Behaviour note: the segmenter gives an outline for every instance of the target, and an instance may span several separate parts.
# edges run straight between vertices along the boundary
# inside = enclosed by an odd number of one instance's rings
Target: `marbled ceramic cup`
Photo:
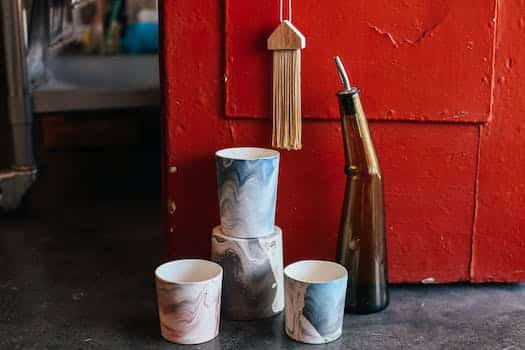
[[[339,338],[342,333],[346,290],[348,275],[346,270],[343,266],[333,262],[325,261],[309,260],[307,261],[300,261],[287,266],[284,271],[285,279],[285,331],[288,336],[297,341],[310,344],[319,344],[331,342]]]
[[[221,222],[223,231],[226,235],[239,238],[258,238],[262,236],[273,234],[275,220],[276,200],[280,152],[269,149],[248,147],[224,149],[216,152],[217,180]]]
[[[282,230],[276,226],[272,235],[256,238],[245,239],[225,236],[220,226],[213,229],[212,238],[212,260],[223,266],[224,274],[222,301],[222,310],[225,317],[235,320],[251,320],[271,317],[281,312],[284,306],[283,260],[282,243]]]
[[[223,271],[220,265],[210,261],[193,259],[171,261],[159,266],[155,271],[157,296],[161,330],[162,337],[171,342],[182,344],[197,344],[209,341],[216,337],[219,331],[220,317],[221,291]]]

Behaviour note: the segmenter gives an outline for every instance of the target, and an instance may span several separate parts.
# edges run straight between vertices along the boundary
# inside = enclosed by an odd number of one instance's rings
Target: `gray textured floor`
[[[96,207],[70,209],[50,215],[41,215],[28,219],[0,217],[0,349],[174,349],[179,348],[160,339],[155,306],[152,273],[154,266],[162,260],[159,248],[162,244],[157,204],[145,202],[129,203],[115,202]],[[525,285],[497,285],[477,286],[455,285],[451,286],[409,286],[393,287],[390,307],[383,313],[365,316],[348,315],[345,320],[345,330],[342,339],[326,346],[304,346],[288,340],[282,331],[282,317],[256,322],[222,322],[220,337],[211,342],[194,348],[203,349],[322,349],[525,349]]]

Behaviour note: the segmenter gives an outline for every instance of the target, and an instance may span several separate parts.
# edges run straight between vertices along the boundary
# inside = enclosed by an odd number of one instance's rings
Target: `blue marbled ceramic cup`
[[[272,235],[250,239],[243,239],[231,237],[224,235],[220,226],[213,229],[212,238],[211,260],[216,262],[223,267],[224,273],[222,300],[222,314],[229,319],[236,320],[252,320],[270,317],[282,312],[284,308],[283,257],[282,242],[282,230],[276,226]]]
[[[315,344],[327,343],[337,339],[341,336],[343,322],[348,274],[344,267],[336,263],[327,261],[308,260],[297,262],[287,266],[284,271],[285,281],[285,332],[291,338],[302,343]]]
[[[279,152],[269,149],[250,147],[222,149],[216,152],[217,179],[221,221],[222,229],[225,235],[238,238],[258,238],[273,234],[274,230],[279,162]]]

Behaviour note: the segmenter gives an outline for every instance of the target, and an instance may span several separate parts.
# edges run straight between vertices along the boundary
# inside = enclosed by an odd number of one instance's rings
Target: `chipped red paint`
[[[471,272],[473,280],[478,282],[491,281],[521,281],[525,280],[525,113],[525,92],[523,88],[525,77],[525,38],[523,34],[525,27],[524,7],[523,2],[511,1],[501,1],[498,18],[496,49],[496,83],[494,97],[494,119],[483,127],[481,140],[479,178],[476,223],[473,239],[473,252]]]
[[[502,17],[510,22],[499,34],[498,39],[502,52],[497,55],[496,101],[486,91],[492,80],[492,68],[484,64],[487,54],[485,42],[493,40],[493,28],[487,22],[490,12],[487,3],[437,1],[428,6],[444,9],[453,6],[467,7],[473,11],[485,11],[481,22],[470,14],[450,12],[438,27],[428,29],[425,38],[410,29],[410,18],[394,16],[384,9],[392,2],[374,2],[378,13],[367,30],[365,39],[374,41],[374,50],[365,54],[356,49],[345,52],[355,83],[364,84],[363,97],[366,110],[376,119],[382,119],[446,120],[459,110],[466,110],[465,120],[485,121],[494,105],[490,124],[378,121],[370,123],[385,177],[390,280],[394,282],[417,282],[431,277],[437,282],[498,280],[503,281],[525,279],[522,230],[524,226],[523,201],[524,156],[520,152],[525,142],[519,123],[525,101],[519,88],[525,72],[518,43],[513,41],[519,31],[520,8],[518,4],[505,5],[507,13]],[[270,120],[226,119],[224,7],[221,1],[196,0],[186,1],[165,0],[162,6],[164,85],[166,116],[165,201],[166,205],[168,248],[171,256],[209,256],[211,229],[219,222],[213,154],[217,149],[234,145],[252,145],[269,146],[271,124]],[[333,258],[344,185],[342,149],[339,123],[334,120],[304,122],[304,151],[282,153],[277,222],[284,230],[285,258],[288,263],[303,258]],[[321,106],[331,116],[337,107],[334,91],[339,87],[330,62],[312,67],[305,56],[304,68],[313,76],[316,70],[328,80],[319,86],[305,80],[302,89],[318,92],[306,97],[305,103]],[[371,81],[367,77],[376,60],[394,55],[413,56],[409,61],[399,60],[404,76],[386,70]],[[442,68],[429,67],[428,59],[436,65],[452,65],[442,71],[445,83],[420,100],[411,96],[430,86],[427,70],[434,72]],[[472,56],[459,57],[448,49],[471,44],[463,37],[450,39],[455,26],[460,26],[474,43],[472,49],[479,62]],[[253,80],[249,93],[267,95],[263,84]],[[403,98],[418,103],[417,108],[393,107]],[[417,16],[428,16],[418,5],[429,1],[409,1]],[[238,105],[257,113],[257,106],[238,101]],[[440,22],[438,10],[429,17],[428,23]],[[302,29],[315,43],[315,34],[303,25]],[[354,37],[350,35],[348,47],[358,48]],[[448,39],[440,44],[435,43],[442,34]],[[435,115],[446,107],[450,114]],[[258,13],[244,16],[255,21]],[[328,62],[333,52],[326,52]],[[512,164],[513,170],[503,169]],[[356,41],[364,45],[364,38]]]
[[[389,0],[332,0],[328,1],[293,1],[293,23],[306,35],[307,45],[303,52],[303,113],[306,118],[338,118],[337,105],[333,103],[334,90],[339,86],[332,59],[333,55],[341,55],[350,71],[351,80],[361,88],[369,118],[384,120],[424,120],[460,122],[471,121],[486,121],[490,113],[490,105],[494,28],[493,24],[495,0],[476,1],[428,0],[393,1]],[[227,95],[226,114],[234,118],[250,118],[271,115],[271,54],[266,48],[266,39],[279,22],[279,1],[226,0],[226,55]]]

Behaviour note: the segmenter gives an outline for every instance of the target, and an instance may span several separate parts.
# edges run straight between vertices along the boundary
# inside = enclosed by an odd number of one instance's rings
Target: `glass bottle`
[[[345,88],[337,94],[339,100],[345,156],[346,187],[337,248],[337,261],[342,264],[348,269],[349,273],[346,307],[350,312],[359,313],[370,313],[377,312],[385,308],[389,302],[389,298],[387,282],[387,269],[382,174],[364,112],[360,101],[358,88],[350,88],[348,83]]]

